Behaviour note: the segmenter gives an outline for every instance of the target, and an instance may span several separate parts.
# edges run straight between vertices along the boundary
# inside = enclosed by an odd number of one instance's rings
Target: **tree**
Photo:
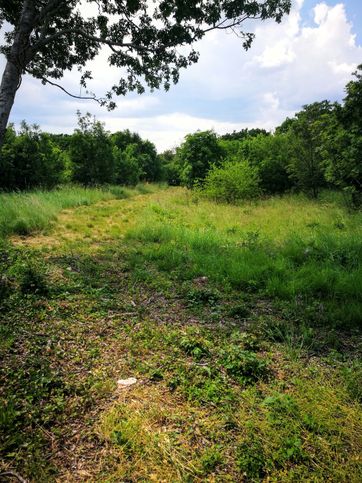
[[[15,131],[11,125],[7,130],[5,141],[0,151],[0,189],[11,190],[19,190],[30,189],[36,187],[51,188],[63,181],[66,162],[66,155],[52,141],[49,135],[40,131],[39,127],[35,125],[29,126],[23,120],[20,131],[17,135]]]
[[[320,149],[323,130],[327,122],[328,117],[334,112],[337,106],[326,100],[304,106],[302,111],[296,114],[295,118],[286,120],[280,127],[277,132],[281,133],[285,132],[289,135],[290,157],[288,168],[290,176],[301,190],[316,198],[321,187],[325,186],[324,167]]]
[[[114,145],[113,153],[115,161],[115,182],[119,184],[135,186],[140,180],[143,173],[142,169],[140,165],[139,160],[137,153],[138,148],[137,144],[129,144],[122,150],[115,146]]]
[[[181,166],[177,159],[176,154],[176,149],[169,149],[160,154],[159,157],[161,163],[161,167],[162,179],[167,182],[171,186],[177,186],[181,184]]]
[[[113,147],[109,136],[102,123],[96,120],[88,113],[82,117],[78,111],[78,121],[79,127],[72,136],[69,152],[72,164],[73,174],[74,181],[87,185],[94,185],[110,183],[114,181],[115,171],[113,151]]]
[[[269,194],[282,193],[291,188],[292,182],[288,176],[287,168],[289,161],[289,157],[290,153],[288,136],[281,134],[267,135],[261,135],[246,139],[242,144],[240,151],[242,158],[246,159],[250,162],[252,166],[257,166],[259,169],[260,181],[263,192]]]
[[[177,162],[181,165],[181,181],[189,188],[193,187],[194,185],[203,181],[212,165],[219,165],[223,156],[224,152],[218,142],[216,134],[212,131],[199,132],[201,131],[186,136],[185,140],[179,148],[177,148],[176,155]]]
[[[362,204],[362,65],[360,65],[354,74],[355,80],[350,81],[346,87],[346,96],[342,106],[337,106],[335,110],[334,115],[329,117],[327,126],[323,132],[321,149],[321,153],[325,163],[325,176],[328,181],[343,189],[349,195],[354,207],[360,207]]]
[[[151,142],[147,140],[143,140],[138,133],[133,133],[127,130],[117,132],[111,135],[112,141],[121,152],[125,152],[129,145],[133,145],[132,151],[132,155],[139,165],[140,171],[140,180],[152,182],[160,180],[161,176],[161,164],[155,145]]]
[[[251,138],[262,135],[265,136],[269,136],[270,134],[269,132],[264,129],[256,128],[246,128],[239,131],[235,131],[235,130],[231,133],[223,134],[225,135],[220,136],[220,139],[228,141],[242,141],[248,138]]]
[[[243,40],[243,47],[249,48],[254,34],[242,31],[242,25],[245,20],[256,19],[281,21],[283,15],[290,10],[291,0],[159,0],[152,2],[145,0],[89,0],[85,3],[80,0],[0,0],[0,27],[6,22],[10,28],[0,49],[7,59],[0,88],[0,145],[2,144],[11,109],[23,75],[27,73],[45,83],[56,85],[69,94],[63,87],[55,82],[62,78],[64,72],[76,66],[80,71],[80,82],[85,89],[92,74],[86,68],[87,62],[95,58],[104,47],[110,50],[109,64],[122,69],[124,75],[98,102],[114,109],[113,95],[123,95],[128,91],[143,92],[146,85],[152,89],[163,86],[167,89],[179,79],[179,70],[197,61],[199,56],[192,47],[188,53],[180,53],[179,46],[191,46],[211,30],[234,30]],[[91,94],[88,98],[97,98]],[[96,9],[95,15],[92,8]]]

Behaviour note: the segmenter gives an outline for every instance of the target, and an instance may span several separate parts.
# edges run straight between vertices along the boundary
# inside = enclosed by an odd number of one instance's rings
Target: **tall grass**
[[[270,199],[263,202],[235,207],[200,202],[196,204],[184,199],[185,205],[171,198],[167,204],[151,206],[144,218],[145,222],[128,233],[128,237],[141,241],[140,252],[143,258],[157,265],[160,269],[186,279],[205,275],[218,284],[242,291],[262,294],[274,298],[291,301],[300,306],[301,311],[309,307],[310,316],[317,322],[348,326],[362,324],[362,259],[361,214],[350,214],[335,204],[326,204],[296,197]]]
[[[0,239],[13,234],[23,235],[46,230],[56,220],[58,213],[64,209],[93,204],[102,201],[127,198],[133,195],[147,192],[153,189],[146,185],[139,185],[132,189],[119,186],[111,186],[100,188],[87,188],[79,186],[67,186],[51,191],[44,191],[40,190],[24,193],[4,193],[0,194]]]

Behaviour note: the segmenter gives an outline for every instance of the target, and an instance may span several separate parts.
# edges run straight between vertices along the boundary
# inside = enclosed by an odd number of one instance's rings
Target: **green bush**
[[[20,133],[16,133],[14,129],[10,126],[7,131],[4,144],[0,153],[0,190],[24,190],[36,187],[51,188],[64,181],[64,175],[67,158],[66,154],[59,149],[51,140],[49,135],[41,132],[37,125],[28,126],[24,120],[21,125]]]
[[[101,122],[97,121],[88,113],[83,117],[78,112],[78,119],[79,127],[75,132],[72,137],[70,145],[70,156],[72,164],[73,174],[73,180],[84,185],[99,185],[114,182],[115,170],[113,152],[113,147],[109,136]]]
[[[205,131],[187,135],[182,145],[176,150],[176,161],[181,167],[181,180],[183,184],[190,188],[203,182],[211,166],[216,165],[220,163],[224,153],[222,147],[219,145],[216,134],[212,131]]]
[[[257,167],[252,167],[248,161],[227,161],[220,167],[214,166],[207,175],[202,191],[205,196],[211,199],[222,202],[233,203],[242,200],[257,198],[261,194],[259,172]]]

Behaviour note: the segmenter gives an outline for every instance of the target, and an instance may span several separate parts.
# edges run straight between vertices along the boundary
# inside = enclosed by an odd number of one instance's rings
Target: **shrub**
[[[207,197],[218,201],[232,203],[242,200],[255,198],[261,195],[259,172],[257,167],[252,167],[248,161],[227,161],[220,167],[214,166],[209,172],[206,178],[202,191]]]
[[[79,128],[73,134],[70,146],[70,156],[73,167],[73,180],[86,185],[96,185],[110,183],[114,180],[114,160],[112,146],[110,139],[101,122],[97,121],[88,113],[83,117],[78,112],[78,118]]]
[[[228,374],[238,380],[243,384],[251,384],[256,382],[260,379],[264,379],[269,375],[268,362],[265,360],[260,358],[253,352],[241,349],[241,348],[235,345],[231,345],[224,353],[220,362]]]
[[[219,144],[215,133],[211,131],[207,131],[203,132],[198,132],[186,136],[184,143],[177,149],[176,156],[176,160],[181,166],[181,179],[183,184],[190,188],[199,183],[203,182],[211,166],[219,164],[224,153],[222,148]]]
[[[64,181],[64,172],[67,159],[65,154],[53,143],[48,135],[40,131],[39,127],[35,125],[29,127],[23,120],[20,131],[17,135],[12,127],[8,128],[4,144],[1,150],[0,157],[0,189],[9,190],[22,190],[29,189],[40,186],[46,188],[51,188]]]

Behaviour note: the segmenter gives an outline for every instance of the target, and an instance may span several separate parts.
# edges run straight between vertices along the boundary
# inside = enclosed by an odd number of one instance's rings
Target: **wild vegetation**
[[[72,208],[84,205],[88,205],[112,199],[122,199],[143,192],[152,191],[152,187],[140,184],[132,188],[123,187],[118,185],[105,186],[98,188],[88,188],[76,185],[72,186],[64,186],[52,191],[43,191],[39,190],[30,192],[18,193],[20,192],[4,193],[0,193],[0,239],[13,234],[22,235],[26,235],[38,232],[44,232],[51,228],[53,222],[57,219],[57,215],[64,209]]]
[[[153,144],[128,131],[108,133],[102,124],[88,115],[79,115],[78,126],[73,135],[50,135],[24,123],[18,133],[10,126],[0,153],[0,348],[0,478],[25,478],[30,481],[173,481],[270,481],[361,482],[362,402],[361,324],[362,320],[361,103],[361,66],[347,87],[343,105],[323,101],[306,106],[292,119],[287,119],[273,134],[257,130],[245,130],[222,136],[210,131],[189,134],[177,149],[158,155]],[[171,187],[154,183],[167,180]]]
[[[32,481],[349,481],[357,483],[361,478],[361,342],[359,329],[361,321],[361,213],[348,211],[339,194],[325,192],[319,201],[296,195],[245,202],[239,205],[218,204],[182,188],[154,189],[150,192],[123,199],[111,199],[61,212],[56,223],[44,233],[3,241],[0,260],[2,272],[1,289],[0,447],[2,456],[0,472],[14,471]],[[127,387],[116,381],[134,377],[135,383]]]
[[[8,128],[0,159],[0,188],[4,190],[19,190],[51,187],[70,182],[91,186],[117,184],[134,186],[140,182],[152,182],[165,181],[171,185],[181,185],[197,189],[209,198],[219,201],[231,202],[264,196],[294,192],[301,192],[316,198],[323,189],[333,189],[341,191],[350,207],[359,208],[362,202],[361,139],[362,65],[346,87],[346,96],[342,104],[323,101],[307,105],[292,119],[286,119],[272,134],[259,129],[244,130],[221,136],[211,131],[199,132],[187,135],[183,143],[177,148],[158,155],[154,144],[127,130],[110,134],[102,124],[88,113],[84,115],[78,114],[78,127],[72,135],[58,135],[42,133],[37,126],[30,127],[24,122],[17,134],[12,126]]]

